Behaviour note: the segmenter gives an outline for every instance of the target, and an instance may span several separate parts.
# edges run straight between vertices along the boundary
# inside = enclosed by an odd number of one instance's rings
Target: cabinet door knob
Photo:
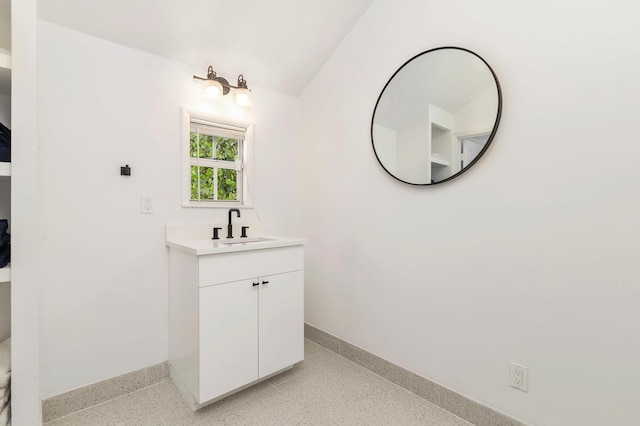
[[[252,283],[252,286],[258,286],[259,284],[259,282],[256,282]]]
[[[268,284],[270,282],[268,281],[262,281],[263,286],[264,284]]]

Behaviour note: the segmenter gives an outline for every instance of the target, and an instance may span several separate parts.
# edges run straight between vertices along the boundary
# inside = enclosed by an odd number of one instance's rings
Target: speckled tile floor
[[[195,412],[191,411],[171,381],[165,381],[155,385],[45,424],[49,426],[147,426],[234,425],[286,425],[371,425],[472,426],[471,424],[322,347],[305,339],[305,360],[289,371]]]

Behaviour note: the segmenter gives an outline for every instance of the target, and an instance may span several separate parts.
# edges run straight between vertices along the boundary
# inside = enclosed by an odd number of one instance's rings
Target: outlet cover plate
[[[141,198],[141,213],[144,214],[152,214],[154,213],[153,206],[153,195],[142,195]]]
[[[525,392],[529,391],[528,390],[528,367],[524,366],[511,362],[510,365],[510,386]]]

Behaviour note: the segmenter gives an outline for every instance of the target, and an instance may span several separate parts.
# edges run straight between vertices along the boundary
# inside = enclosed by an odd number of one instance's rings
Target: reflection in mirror
[[[476,162],[485,151],[495,134],[501,116],[501,92],[497,78],[486,62],[476,54],[465,49],[453,47],[443,47],[421,53],[404,64],[391,78],[382,91],[374,111],[371,130],[373,147],[378,160],[385,170],[397,179],[409,184],[426,185],[447,181],[461,174]]]

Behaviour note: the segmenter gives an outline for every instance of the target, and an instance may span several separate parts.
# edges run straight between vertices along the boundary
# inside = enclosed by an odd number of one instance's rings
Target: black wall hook
[[[131,168],[127,165],[120,167],[120,174],[123,176],[130,176],[131,174]]]

